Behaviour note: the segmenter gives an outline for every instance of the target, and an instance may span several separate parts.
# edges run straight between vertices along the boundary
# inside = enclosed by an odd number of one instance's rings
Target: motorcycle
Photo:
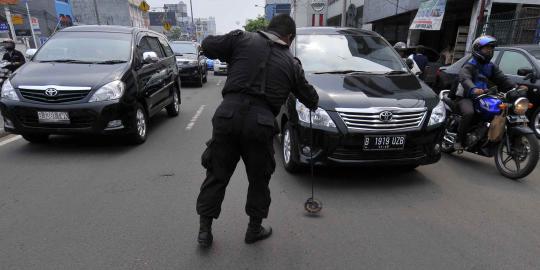
[[[6,68],[6,67],[10,65],[11,63],[7,61],[1,61],[0,64],[0,87],[3,85],[4,81],[8,79],[11,76],[12,72],[12,71]]]
[[[532,105],[527,98],[527,90],[515,88],[505,93],[497,93],[497,88],[491,88],[489,92],[473,99],[474,108],[478,119],[468,132],[464,144],[465,151],[489,158],[493,157],[498,171],[504,176],[511,179],[518,179],[528,176],[535,168],[539,158],[539,143],[532,129],[527,125],[529,121],[525,114]],[[440,98],[445,103],[448,115],[445,133],[441,147],[441,151],[448,153],[456,152],[454,146],[461,117],[458,113],[457,103],[448,97],[449,89],[440,92]]]

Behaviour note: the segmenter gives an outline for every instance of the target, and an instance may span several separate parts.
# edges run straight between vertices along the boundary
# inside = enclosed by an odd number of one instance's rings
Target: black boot
[[[213,219],[212,217],[200,216],[200,227],[198,237],[198,242],[201,247],[210,247],[212,243],[213,239],[213,236],[211,232],[211,228]]]
[[[262,219],[260,218],[250,218],[250,220],[247,231],[245,237],[245,243],[250,244],[254,243],[260,240],[263,240],[269,237],[272,233],[272,228],[268,226],[267,228],[266,228],[261,225],[262,223]]]

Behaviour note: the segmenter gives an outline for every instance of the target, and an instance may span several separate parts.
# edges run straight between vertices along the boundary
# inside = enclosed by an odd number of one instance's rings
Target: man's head
[[[7,39],[2,42],[2,44],[7,51],[13,51],[15,48],[15,42],[11,39]]]
[[[482,64],[486,64],[490,62],[494,54],[494,49],[497,45],[497,41],[494,37],[485,35],[486,36],[481,36],[474,41],[472,47],[472,52],[473,56],[478,62]]]
[[[275,33],[285,42],[290,46],[296,35],[296,25],[293,19],[289,15],[285,14],[281,14],[274,17],[268,25],[267,30]]]

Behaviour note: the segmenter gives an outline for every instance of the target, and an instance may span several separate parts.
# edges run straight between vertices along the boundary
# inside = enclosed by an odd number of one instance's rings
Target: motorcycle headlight
[[[107,84],[103,86],[94,93],[90,99],[89,102],[96,102],[105,101],[116,100],[120,98],[123,94],[125,90],[125,84],[118,80]]]
[[[319,107],[316,111],[311,113],[311,119],[313,127],[320,126],[318,127],[337,128],[334,122],[325,110]],[[300,121],[309,124],[310,122],[310,111],[307,107],[297,100],[296,101],[296,109]]]
[[[446,110],[443,101],[441,100],[438,104],[432,111],[428,125],[429,126],[430,126],[444,122],[444,121],[446,117]]]
[[[14,88],[10,82],[9,78],[8,80],[5,81],[1,89],[1,93],[0,98],[3,99],[15,101],[19,101],[20,100]]]
[[[529,100],[526,98],[518,98],[514,103],[514,112],[519,115],[523,115],[527,112],[529,105]]]

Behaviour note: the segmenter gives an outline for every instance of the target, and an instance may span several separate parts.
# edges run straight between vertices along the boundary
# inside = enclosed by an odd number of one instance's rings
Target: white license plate
[[[48,112],[38,111],[38,119],[40,123],[70,123],[69,114],[66,112]]]

